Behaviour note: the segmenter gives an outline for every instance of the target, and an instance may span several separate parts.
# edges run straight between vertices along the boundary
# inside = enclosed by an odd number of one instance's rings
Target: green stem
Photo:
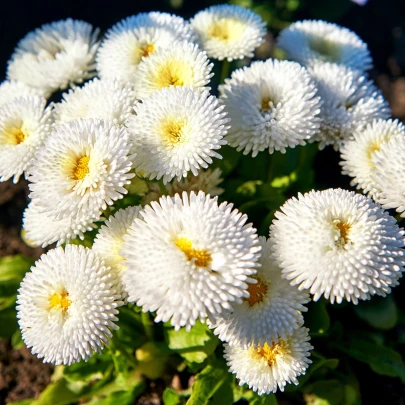
[[[150,318],[149,312],[142,312],[141,314],[141,318],[145,333],[149,341],[153,341],[154,339],[153,327],[153,323]]]
[[[226,59],[225,58],[222,62],[221,71],[220,82],[221,84],[224,83],[226,78],[228,77],[230,69],[230,62]]]

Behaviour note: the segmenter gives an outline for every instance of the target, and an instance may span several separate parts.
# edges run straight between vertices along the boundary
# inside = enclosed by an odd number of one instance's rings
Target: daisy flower
[[[55,215],[49,214],[41,207],[36,205],[36,200],[32,200],[24,212],[23,217],[23,228],[25,232],[26,238],[29,242],[30,246],[40,246],[45,247],[56,242],[60,245],[78,237],[83,240],[84,238],[84,233],[97,227],[93,219],[88,216],[86,212],[79,210],[72,212],[70,216],[59,218],[55,217]]]
[[[142,207],[138,206],[118,210],[114,215],[109,217],[101,227],[93,243],[92,250],[100,257],[104,259],[105,265],[111,268],[117,275],[119,281],[117,290],[123,297],[124,293],[124,289],[121,280],[121,272],[125,266],[123,262],[123,258],[120,253],[122,246],[124,236],[128,234],[128,230],[135,218],[139,218],[139,212]]]
[[[332,23],[320,20],[306,20],[293,23],[288,27],[281,31],[277,41],[278,47],[285,51],[288,59],[296,61],[305,66],[309,66],[321,62],[329,62],[344,65],[350,68],[365,71],[371,69],[372,65],[372,59],[366,43],[361,40],[355,33],[348,29]]]
[[[367,197],[341,189],[330,189],[323,191],[313,191],[288,200],[275,215],[276,218],[270,228],[270,234],[274,241],[273,256],[283,270],[283,275],[294,285],[298,285],[299,290],[309,289],[315,301],[323,295],[332,302],[341,303],[344,298],[356,304],[359,299],[366,300],[375,294],[383,296],[391,292],[391,287],[397,285],[405,264],[403,230],[399,228],[395,220],[377,204]]]
[[[402,133],[400,136],[394,136],[388,141],[380,145],[380,149],[375,151],[371,159],[373,167],[370,174],[371,179],[377,191],[378,202],[382,204],[383,207],[388,209],[393,208],[398,212],[401,213],[401,217],[405,217],[405,188],[403,182],[405,155],[405,139]]]
[[[364,128],[354,133],[354,139],[348,141],[344,143],[340,151],[342,160],[340,164],[342,167],[342,173],[354,177],[350,184],[357,187],[357,189],[361,189],[371,197],[378,200],[378,192],[375,188],[374,182],[371,179],[370,174],[374,167],[372,159],[376,151],[380,150],[382,144],[386,143],[393,137],[399,136],[405,141],[405,126],[397,120],[375,120]]]
[[[50,216],[60,219],[68,217],[80,210],[86,221],[99,219],[101,212],[128,192],[123,186],[129,184],[134,174],[130,172],[133,158],[129,154],[131,146],[127,132],[123,129],[114,126],[112,122],[93,119],[80,119],[60,126],[48,137],[43,146],[37,153],[36,160],[30,172],[30,198]]]
[[[8,64],[7,77],[24,83],[43,92],[46,97],[56,90],[64,89],[77,83],[81,83],[95,75],[95,56],[98,46],[97,38],[99,30],[94,30],[91,25],[83,21],[68,19],[45,25],[26,35],[19,43]]]
[[[288,281],[281,277],[281,270],[270,256],[272,240],[259,237],[259,241],[262,248],[257,275],[253,277],[256,283],[248,283],[249,298],[244,298],[240,305],[233,305],[233,310],[217,316],[215,324],[209,325],[222,341],[226,341],[231,346],[239,346],[246,349],[250,346],[264,345],[270,340],[276,341],[280,338],[284,339],[304,323],[301,311],[308,311],[303,305],[310,300],[307,292],[298,291],[296,287],[291,286]]]
[[[173,197],[163,197],[157,202],[152,202],[140,212],[141,219],[135,219],[125,237],[121,255],[125,258],[126,268],[123,274],[123,281],[129,296],[128,301],[134,302],[145,311],[156,311],[155,322],[171,320],[171,324],[177,329],[184,326],[189,330],[198,318],[202,320],[208,317],[212,320],[223,311],[232,309],[231,304],[239,303],[248,296],[246,282],[255,282],[250,276],[255,275],[260,248],[255,230],[250,224],[246,224],[247,216],[243,215],[226,202],[218,205],[217,197],[213,198],[201,192],[191,194],[183,193],[182,198],[178,193]]]
[[[197,13],[190,22],[199,37],[199,42],[210,58],[221,60],[226,59],[230,61],[254,56],[254,50],[264,41],[264,37],[266,33],[266,26],[259,15],[241,6],[224,4],[212,6]]]
[[[210,96],[208,91],[201,91],[186,87],[170,87],[154,93],[142,102],[135,106],[135,114],[128,119],[128,130],[132,136],[135,151],[134,166],[137,170],[144,170],[151,179],[164,177],[162,182],[166,183],[175,177],[179,180],[190,172],[197,176],[200,167],[207,168],[212,162],[212,157],[222,158],[216,151],[227,142],[222,139],[228,128],[226,114],[222,112],[223,108],[214,96]]]
[[[138,76],[136,84],[136,90],[139,98],[143,99],[155,91],[168,87],[188,86],[195,88],[203,88],[209,83],[210,79],[213,75],[211,72],[213,65],[209,60],[205,52],[200,50],[197,45],[187,42],[180,42],[173,44],[170,48],[160,50],[147,58],[143,59],[138,68]]]
[[[138,78],[138,66],[142,59],[150,56],[159,49],[170,48],[175,41],[186,41],[193,42],[196,40],[196,36],[190,25],[186,21],[180,17],[166,13],[154,12],[142,13],[127,18],[121,21],[108,30],[97,54],[97,69],[100,77],[104,79],[118,79],[125,82],[135,83]]]
[[[1,106],[17,98],[25,96],[44,96],[44,93],[39,89],[32,87],[28,86],[24,83],[12,80],[6,80],[1,83],[0,88],[0,106]]]
[[[391,116],[388,104],[380,92],[372,82],[367,80],[361,72],[352,70],[345,67],[334,64],[326,63],[319,63],[308,70],[315,81],[320,96],[323,102],[320,115],[321,121],[321,127],[319,133],[311,139],[314,141],[320,141],[319,148],[322,149],[328,145],[332,145],[336,151],[348,140],[353,138],[353,133],[357,130],[362,128],[375,119],[387,119]]]
[[[142,199],[142,205],[146,205],[152,201],[158,200],[162,195],[174,196],[176,193],[180,194],[184,191],[188,193],[192,191],[196,192],[201,191],[212,196],[217,196],[223,193],[224,189],[217,186],[224,180],[221,178],[222,172],[218,167],[214,169],[201,170],[197,176],[190,174],[186,177],[178,181],[176,179],[171,182],[166,184],[165,187],[166,192],[162,192],[161,187],[156,183],[150,181],[147,185],[149,191]]]
[[[67,245],[64,250],[60,247],[43,254],[31,269],[25,276],[18,291],[17,304],[17,316],[23,339],[27,347],[31,348],[32,353],[43,359],[44,363],[62,364],[69,365],[82,359],[87,360],[95,352],[100,352],[108,342],[112,335],[110,329],[118,329],[114,322],[119,321],[116,316],[118,312],[117,307],[123,304],[116,293],[115,285],[116,281],[114,276],[99,258],[88,249],[81,246]]]
[[[16,98],[9,102],[0,106],[0,181],[5,181],[12,177],[15,184],[18,181],[20,176],[31,168],[35,155],[42,144],[51,131],[53,121],[51,109],[46,107],[46,99],[38,96],[27,96]]]
[[[230,346],[226,343],[224,346],[225,351],[224,356],[230,369],[230,373],[236,374],[236,377],[239,381],[239,385],[247,384],[249,388],[258,393],[259,395],[273,393],[278,389],[283,392],[286,383],[293,383],[298,386],[297,376],[305,374],[308,365],[313,362],[309,359],[309,351],[314,348],[309,342],[308,329],[303,327],[294,330],[293,334],[284,339],[280,339],[277,341],[271,340],[257,347],[251,346],[245,349],[240,346]]]
[[[220,86],[220,99],[223,103],[232,123],[231,127],[226,138],[229,144],[245,154],[251,153],[254,158],[258,153],[267,149],[270,154],[277,150],[285,153],[287,147],[294,147],[298,145],[305,145],[305,141],[312,137],[318,132],[320,123],[318,116],[321,104],[314,84],[305,69],[295,62],[282,61],[270,59],[265,62],[261,61],[255,62],[248,67],[234,71],[230,79],[226,79],[224,85]]]
[[[125,121],[133,114],[133,108],[136,102],[136,96],[132,86],[113,80],[106,80],[94,79],[88,82],[82,87],[78,87],[63,94],[63,101],[54,105],[54,112],[56,124],[60,125],[69,121],[81,118],[97,118],[111,121],[116,125],[123,126]]]

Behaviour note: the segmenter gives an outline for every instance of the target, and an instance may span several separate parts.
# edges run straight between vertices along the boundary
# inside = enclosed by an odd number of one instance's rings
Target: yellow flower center
[[[193,83],[193,79],[194,73],[192,66],[184,61],[172,59],[173,60],[169,60],[158,69],[155,76],[155,86],[159,89],[172,86],[181,86],[188,85]]]
[[[277,359],[277,357],[291,353],[288,343],[284,340],[280,338],[278,342],[271,341],[271,347],[267,342],[262,346],[258,345],[256,349],[252,346],[249,349],[250,353],[253,358],[260,359],[265,359],[269,366],[273,366]]]
[[[141,55],[144,57],[148,57],[149,55],[153,53],[155,48],[153,44],[147,44],[141,47]]]
[[[170,118],[163,121],[160,128],[160,133],[164,141],[166,141],[169,146],[175,146],[184,142],[187,140],[188,124],[185,119],[174,118]]]
[[[346,222],[342,222],[342,221],[338,219],[334,219],[333,222],[334,226],[339,230],[340,234],[338,239],[336,243],[336,245],[340,246],[344,246],[345,245],[350,241],[349,236],[351,225]]]
[[[374,167],[374,166],[372,162],[372,157],[375,152],[380,150],[381,146],[381,143],[377,142],[373,142],[366,151],[369,164],[373,169]]]
[[[68,297],[69,297],[69,293],[65,291],[63,291],[59,294],[60,293],[55,293],[50,297],[49,302],[50,308],[59,308],[61,309],[63,313],[65,313],[71,304],[71,302]]]
[[[309,45],[311,49],[319,54],[325,61],[334,62],[338,62],[340,55],[340,50],[339,46],[335,43],[327,39],[318,37],[314,37],[309,41]]]
[[[6,128],[4,132],[6,140],[7,143],[11,145],[17,145],[24,142],[27,138],[29,135],[27,131],[21,128],[23,127],[20,126],[11,126],[13,127]]]
[[[263,301],[265,297],[268,290],[268,285],[263,282],[258,278],[257,277],[257,282],[256,284],[248,283],[248,291],[250,295],[249,298],[243,298],[245,299],[243,300],[248,302],[250,306],[253,306],[258,303]]]
[[[190,240],[186,238],[182,237],[175,240],[175,244],[186,256],[189,261],[194,260],[194,265],[201,267],[208,267],[212,260],[211,256],[206,250],[202,250],[194,249]]]
[[[263,97],[261,101],[261,111],[267,111],[271,110],[271,103],[274,105],[276,105],[275,99],[274,101],[271,97]]]
[[[83,157],[78,158],[72,174],[74,179],[78,181],[81,180],[89,173],[89,169],[88,165],[90,160],[90,157],[86,156],[81,156]]]
[[[228,18],[224,18],[218,20],[212,24],[208,32],[210,37],[212,37],[218,40],[226,42],[239,39],[243,34],[245,30],[245,25],[241,21],[234,19]]]

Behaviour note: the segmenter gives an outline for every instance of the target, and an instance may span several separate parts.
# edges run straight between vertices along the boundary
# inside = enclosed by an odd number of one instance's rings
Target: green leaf
[[[275,395],[273,394],[265,395],[261,395],[261,396],[255,393],[254,393],[252,397],[249,401],[249,405],[277,405],[278,403]]]
[[[10,296],[15,295],[23,278],[25,274],[30,268],[34,264],[34,260],[20,255],[14,256],[7,256],[0,259],[0,297],[6,297]]]
[[[305,401],[313,405],[359,405],[359,397],[355,389],[349,385],[345,384],[338,380],[328,380],[324,381],[317,381],[303,388]]]
[[[127,391],[115,391],[111,393],[104,397],[97,398],[93,398],[91,401],[86,403],[86,405],[118,405],[116,404],[123,405],[133,405],[135,398],[140,394],[133,390]]]
[[[48,385],[44,390],[36,401],[32,402],[32,405],[68,405],[78,400],[80,395],[74,393],[68,389],[68,385],[66,379],[61,379],[57,381]]]
[[[28,405],[32,404],[35,399],[33,398],[28,398],[30,399],[25,399],[20,401],[10,402],[6,403],[9,405]]]
[[[11,338],[18,328],[17,318],[17,314],[15,308],[7,308],[0,311],[0,326],[1,324],[0,333],[0,338]]]
[[[308,305],[308,311],[305,315],[305,322],[306,326],[310,329],[311,336],[321,336],[325,334],[329,330],[330,324],[330,320],[329,315],[327,311],[327,301],[322,298],[318,302],[311,301]]]
[[[212,169],[219,168],[222,172],[222,177],[226,177],[234,170],[238,163],[242,155],[241,152],[237,152],[235,148],[225,145],[220,148],[219,154],[223,156],[221,160],[217,159],[214,162],[210,167]]]
[[[354,308],[355,312],[358,317],[366,322],[371,326],[375,328],[386,330],[391,329],[397,324],[398,318],[398,314],[397,307],[391,294],[385,298],[381,297],[374,297],[369,301],[361,302]]]
[[[170,388],[166,388],[164,392],[162,397],[163,403],[165,405],[182,405],[186,404],[186,397],[190,396],[188,395],[190,394],[184,394],[174,390]]]
[[[218,338],[210,331],[206,325],[198,321],[191,329],[188,333],[184,327],[177,331],[170,327],[165,327],[164,332],[165,339],[169,348],[180,354],[183,358],[189,362],[201,363],[214,352],[219,342]]]
[[[399,377],[405,384],[405,364],[399,353],[392,349],[370,341],[363,337],[359,337],[352,335],[347,340],[337,343],[332,343],[331,346],[335,347],[341,351],[354,358],[369,365],[373,371],[379,374],[394,377]]]
[[[205,405],[210,404],[210,400],[221,387],[224,383],[229,382],[228,377],[228,371],[224,362],[216,360],[213,364],[206,366],[200,373],[196,375],[196,379],[192,387],[192,393],[186,405]]]

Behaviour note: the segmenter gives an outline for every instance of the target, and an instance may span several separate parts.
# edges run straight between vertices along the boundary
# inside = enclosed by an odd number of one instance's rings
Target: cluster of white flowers
[[[219,97],[211,94],[212,58],[223,62],[251,58],[267,32],[260,16],[240,6],[220,5],[198,12],[189,22],[177,16],[158,12],[136,14],[114,25],[100,41],[91,24],[70,19],[46,25],[27,35],[19,44],[8,65],[8,80],[0,85],[0,180],[18,180],[23,173],[29,181],[31,201],[24,214],[25,240],[34,245],[64,244],[43,255],[26,275],[19,290],[17,307],[20,327],[27,346],[47,363],[68,364],[87,358],[107,344],[116,325],[118,308],[127,301],[156,314],[155,322],[170,322],[175,329],[190,328],[199,320],[206,323],[224,343],[229,369],[244,384],[261,394],[283,390],[287,382],[296,384],[310,363],[309,331],[304,325],[305,303],[324,296],[332,302],[365,300],[376,294],[385,296],[397,283],[405,267],[403,231],[390,215],[368,197],[343,190],[314,191],[285,202],[269,229],[269,239],[259,236],[247,217],[226,201],[218,202],[222,172],[208,167],[215,158],[221,159],[221,147],[227,144],[246,154],[272,153],[316,141],[321,148],[331,144],[342,153],[343,172],[355,178],[352,182],[386,207],[405,212],[405,191],[402,182],[405,160],[405,129],[399,122],[390,120],[386,101],[364,74],[372,62],[366,45],[351,31],[323,21],[299,21],[281,32],[277,44],[292,61],[267,59],[236,70],[218,87]],[[98,230],[91,249],[68,243],[91,230]],[[115,203],[129,192],[137,195],[140,205],[117,209]],[[99,76],[62,94],[60,103],[46,104],[50,93],[84,82],[94,76]]]

